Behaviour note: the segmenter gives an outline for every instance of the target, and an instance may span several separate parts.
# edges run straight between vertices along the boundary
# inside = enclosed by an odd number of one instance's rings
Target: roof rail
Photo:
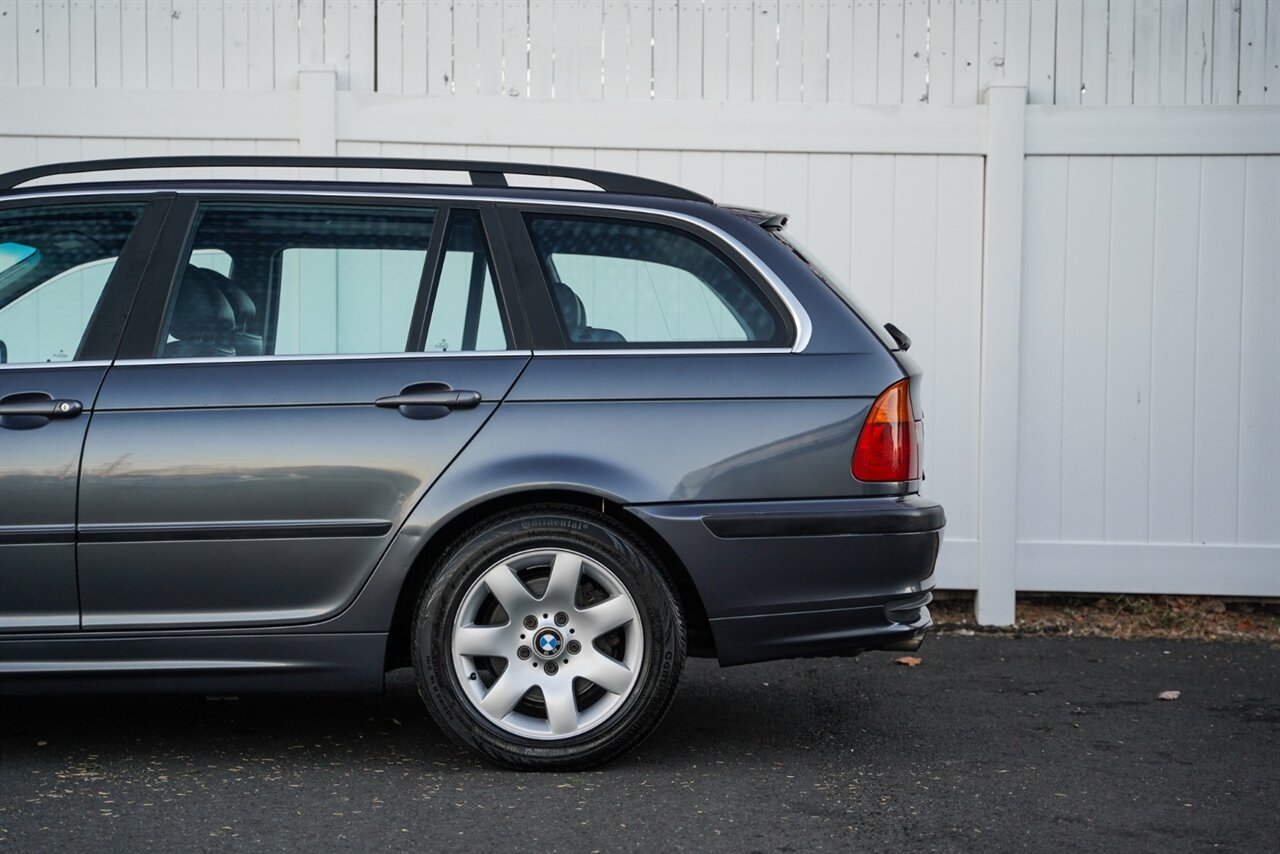
[[[82,173],[157,168],[250,167],[395,169],[468,172],[474,187],[508,187],[506,175],[526,175],[579,180],[593,185],[607,192],[653,196],[710,203],[711,199],[687,189],[663,182],[624,174],[579,167],[486,161],[361,157],[222,155],[192,155],[121,158],[45,164],[0,174],[0,191],[9,190],[34,179]]]

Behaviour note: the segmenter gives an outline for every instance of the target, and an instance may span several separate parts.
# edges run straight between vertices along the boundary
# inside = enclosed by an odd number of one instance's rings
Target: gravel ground
[[[788,851],[911,848],[926,850],[1204,850],[1275,851],[1280,834],[1280,649],[1268,644],[941,635],[926,642],[917,667],[894,665],[892,655],[776,663],[724,670],[707,661],[691,662],[672,712],[654,736],[633,753],[600,770],[570,774],[514,774],[479,763],[444,739],[419,705],[408,672],[391,675],[386,696],[258,698],[54,698],[0,700],[0,848],[27,851],[442,849],[452,851],[733,850]],[[1176,701],[1157,700],[1168,689],[1182,692]]]

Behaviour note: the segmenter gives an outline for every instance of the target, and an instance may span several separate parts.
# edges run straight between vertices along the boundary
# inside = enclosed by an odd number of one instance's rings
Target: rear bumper
[[[933,571],[946,518],[940,505],[914,495],[886,498],[710,504],[648,505],[628,508],[663,537],[687,568],[707,614],[719,661],[726,665],[803,656],[847,654],[877,648],[907,649],[918,646],[931,622],[928,610]]]

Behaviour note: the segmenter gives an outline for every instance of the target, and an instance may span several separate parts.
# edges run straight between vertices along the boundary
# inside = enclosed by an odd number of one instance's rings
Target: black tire
[[[601,764],[632,748],[657,726],[672,702],[686,655],[685,625],[669,578],[656,556],[619,524],[598,513],[574,506],[540,505],[496,516],[465,533],[442,557],[418,601],[414,618],[411,653],[420,694],[433,718],[449,736],[495,763],[518,769],[579,769]],[[467,591],[488,568],[519,553],[542,548],[572,549],[607,568],[623,585],[635,604],[644,628],[643,655],[633,689],[603,722],[579,734],[552,740],[525,738],[503,729],[484,716],[460,685],[453,664],[452,635],[455,618]]]

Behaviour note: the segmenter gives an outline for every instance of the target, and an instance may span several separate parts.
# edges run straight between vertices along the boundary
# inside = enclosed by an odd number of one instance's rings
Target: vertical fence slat
[[[173,57],[172,16],[173,10],[171,0],[149,0],[147,7],[147,86],[151,88],[172,88],[174,56]]]
[[[694,100],[701,99],[703,88],[703,12],[701,4],[693,4],[685,2],[678,5],[677,32],[677,85],[676,94],[679,99]]]
[[[146,87],[147,71],[147,46],[146,35],[147,15],[144,3],[133,1],[121,4],[121,29],[122,87],[128,89],[141,89]]]
[[[1280,104],[1280,4],[1270,1],[1267,8],[1265,42],[1265,92],[1264,99],[1266,104]]]
[[[653,96],[653,60],[651,44],[651,38],[653,30],[653,9],[651,0],[630,0],[628,7],[628,60],[627,83],[629,97],[633,99],[648,100]]]
[[[982,273],[983,157],[946,156],[938,158],[938,178],[935,190],[937,210],[937,253],[933,265],[937,288],[933,327],[925,333],[935,339],[937,356],[926,385],[933,387],[933,406],[924,413],[930,427],[930,476],[947,508],[949,537],[974,541],[978,535],[977,517],[979,470],[974,450],[979,443],[979,412],[973,401],[973,390],[980,387],[980,346]]]
[[[1108,60],[1107,54],[1108,10],[1106,4],[1089,2],[1084,4],[1081,27],[1082,40],[1081,49],[1081,82],[1080,103],[1090,105],[1106,104]]]
[[[243,0],[227,0],[223,8],[224,15],[223,34],[223,86],[228,89],[243,90],[248,88],[249,47],[248,42],[248,4]]]
[[[831,50],[829,31],[831,11],[827,0],[806,0],[802,8],[803,26],[803,67],[802,71],[803,97],[806,102],[825,102],[829,100],[829,54]]]
[[[720,102],[728,99],[728,39],[729,17],[727,0],[707,0],[703,8],[702,91],[703,99],[712,102]]]
[[[199,17],[198,6],[195,0],[173,0],[172,25],[172,43],[173,47],[172,68],[172,85],[178,89],[197,89],[199,84],[198,64],[199,58]]]
[[[503,4],[502,9],[502,92],[509,96],[524,96],[526,92],[526,81],[528,64],[527,47],[528,27],[526,6],[516,4]]]
[[[655,0],[652,9],[652,78],[653,97],[660,99],[675,99],[678,94],[678,67],[679,63],[678,46],[679,11],[675,0]]]
[[[752,31],[753,55],[751,70],[753,81],[753,100],[757,102],[771,102],[777,100],[778,80],[778,70],[777,66],[778,54],[777,34],[778,28],[778,0],[757,0],[753,10],[753,27]]]
[[[271,6],[257,3],[249,5],[248,20],[248,56],[247,83],[249,88],[255,90],[269,90],[275,87],[274,48],[274,18]]]
[[[502,71],[503,31],[503,10],[501,0],[481,0],[477,12],[477,89],[480,95],[487,96],[500,94],[503,90]]]
[[[903,32],[904,10],[903,0],[882,0],[879,12],[879,35],[878,39],[876,104],[899,104],[903,100]]]
[[[1186,53],[1187,25],[1187,0],[1163,0],[1160,11],[1161,17],[1159,103],[1165,105],[1178,105],[1186,103],[1187,58]]]
[[[70,49],[70,37],[71,31],[70,10],[66,0],[46,0],[42,5],[43,12],[41,34],[43,45],[43,86],[64,87],[70,85],[71,60]]]
[[[1060,105],[1076,105],[1081,103],[1082,69],[1083,3],[1079,0],[1059,0],[1057,8],[1057,18],[1055,64],[1055,88],[1054,103]]]
[[[391,20],[386,35],[392,44],[386,50],[401,63],[399,68],[394,67],[395,61],[388,59],[386,63],[388,76],[386,81],[380,69],[378,79],[378,88],[383,91],[403,92],[413,94],[426,94],[429,88],[428,67],[430,49],[428,31],[428,8],[427,4],[408,2],[398,8],[393,6],[385,12]],[[381,69],[384,59],[384,44],[379,40],[378,61]],[[379,28],[384,26],[383,14],[380,10],[378,21]],[[445,76],[442,72],[436,86],[442,85]]]
[[[1028,85],[1030,81],[1030,49],[1032,4],[1031,0],[1006,0],[1005,26],[1002,77],[1005,82],[1021,85]]]
[[[1020,348],[1021,362],[1019,433],[1024,438],[1019,450],[1018,475],[1018,539],[1035,541],[1055,541],[1061,538],[1062,469],[1059,449],[1062,445],[1063,417],[1062,381],[1063,372],[1064,303],[1066,288],[1067,216],[1069,157],[1037,157],[1028,159],[1026,169],[1026,191],[1027,217],[1023,252],[1022,323],[1028,334],[1022,336]]]
[[[1265,53],[1268,6],[1266,2],[1243,2],[1241,7],[1239,58],[1239,104],[1265,104],[1264,92],[1266,69],[1266,57]],[[1272,26],[1280,26],[1280,20],[1272,21]],[[1275,14],[1280,19],[1280,9]],[[1273,8],[1280,4],[1272,4]]]
[[[1070,159],[1066,268],[1065,329],[1063,358],[1062,538],[1068,540],[1100,541],[1104,539],[1105,510],[1095,491],[1105,480],[1105,417],[1076,417],[1076,413],[1098,413],[1104,410],[1106,374],[1107,302],[1108,295],[1112,157],[1075,157]]]
[[[1196,309],[1200,219],[1201,157],[1161,158],[1157,166],[1153,290],[1152,372],[1150,419],[1162,429],[1152,431],[1150,450],[1148,537],[1154,543],[1190,543],[1193,509],[1194,395],[1190,393],[1190,379],[1195,376]]]
[[[404,45],[402,40],[404,27],[403,16],[405,11],[402,0],[377,0],[377,90],[381,92],[398,93],[405,91],[404,80],[409,59],[404,52]],[[417,6],[426,10],[422,5],[410,2],[409,6]]]
[[[93,81],[99,86],[106,88],[119,88],[122,83],[122,60],[120,60],[120,4],[101,0],[97,0],[93,7]]]
[[[778,100],[793,102],[804,100],[804,37],[805,33],[804,20],[804,6],[800,3],[779,3],[778,16]]]
[[[1242,16],[1241,0],[1215,0],[1214,11],[1211,70],[1212,77],[1211,90],[1211,102],[1215,104],[1238,104],[1240,65],[1240,43]]]
[[[1105,460],[1103,502],[1106,512],[1105,539],[1110,542],[1142,542],[1147,540],[1148,494],[1150,451],[1150,382],[1153,252],[1155,221],[1156,159],[1152,157],[1118,158],[1113,162],[1109,281],[1110,285],[1106,341]]]
[[[1188,0],[1187,9],[1185,52],[1186,71],[1185,84],[1185,104],[1209,104],[1212,98],[1212,72],[1211,61],[1213,22],[1213,0]]]
[[[223,85],[223,36],[222,29],[223,21],[221,5],[214,0],[199,0],[197,8],[197,87],[203,89],[221,89]]]
[[[927,68],[929,76],[928,95],[930,104],[939,105],[953,104],[954,93],[955,0],[930,0],[928,9],[929,21],[929,48]]]
[[[979,94],[993,82],[1004,79],[1005,49],[1004,51],[1006,5],[1004,0],[980,0],[979,9],[979,51],[978,78]]]
[[[1280,157],[1248,157],[1244,219],[1244,255],[1240,347],[1241,423],[1238,543],[1275,542],[1277,520],[1280,516],[1280,482],[1273,467],[1257,463],[1280,459],[1280,396],[1274,393],[1277,371],[1280,366],[1280,338],[1275,333],[1280,317],[1280,244],[1275,238],[1280,231]],[[1268,382],[1273,394],[1257,394],[1254,390],[1268,388]]]
[[[1056,95],[1056,8],[1053,4],[1036,2],[1031,5],[1030,39],[1028,80],[1029,103],[1039,105],[1053,105]]]
[[[375,66],[375,0],[350,0],[350,5],[346,54],[349,86],[352,91],[370,92],[374,90]]]
[[[442,3],[427,4],[425,24],[426,76],[426,93],[433,95],[445,95],[453,92],[453,53],[451,44],[453,29],[453,6]],[[547,79],[550,87],[550,76],[548,72]],[[417,49],[423,49],[420,42]]]
[[[18,25],[18,0],[0,0],[0,86],[18,86],[18,54],[19,48]]]
[[[17,67],[17,84],[21,86],[40,86],[44,84],[43,6],[38,3],[24,2],[17,6],[17,43],[16,47]]]
[[[956,6],[953,51],[953,94],[952,103],[959,105],[971,105],[979,102],[979,55],[980,51],[979,34],[979,11],[978,0],[958,0]]]
[[[745,102],[753,100],[754,81],[752,64],[753,58],[753,38],[754,18],[752,4],[747,0],[732,0],[729,6],[728,17],[727,64],[727,85],[728,101]]]
[[[828,64],[827,77],[829,102],[842,103],[851,102],[853,97],[853,5],[852,0],[830,0],[828,11]]]
[[[478,58],[477,54],[478,22],[478,5],[476,0],[454,0],[452,7],[452,88],[453,94],[470,96],[476,94],[478,89]],[[557,31],[560,21],[556,20]]]
[[[1200,229],[1194,386],[1195,409],[1193,542],[1236,543],[1240,459],[1239,455],[1240,369],[1238,365],[1241,315],[1245,181],[1245,159],[1240,157],[1207,157],[1203,159]]]
[[[603,12],[603,91],[602,97],[606,100],[625,100],[628,96],[627,70],[629,49],[628,42],[628,27],[629,7],[621,2],[604,5]]]
[[[929,99],[929,86],[932,81],[928,75],[930,43],[930,31],[928,25],[929,0],[905,0],[902,57],[902,103],[907,104],[927,103]]]
[[[278,0],[273,6],[273,64],[274,84],[277,89],[298,89],[297,77],[299,64],[299,32],[298,28],[299,10],[297,0]]]
[[[1136,105],[1153,105],[1160,103],[1161,21],[1161,6],[1159,0],[1138,0],[1135,10],[1132,101]]]
[[[1107,43],[1107,68],[1106,103],[1110,105],[1128,105],[1133,103],[1133,79],[1134,75],[1136,6],[1134,0],[1111,0],[1109,7]]]
[[[873,0],[855,0],[853,12],[853,102],[859,104],[876,104],[878,87],[879,5]]]

